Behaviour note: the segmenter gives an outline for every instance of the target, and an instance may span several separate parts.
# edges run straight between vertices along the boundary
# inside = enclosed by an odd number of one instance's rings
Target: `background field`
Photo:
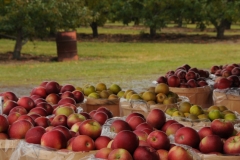
[[[222,40],[216,40],[212,35],[216,34],[210,27],[207,31],[201,32],[192,26],[180,29],[174,27],[170,27],[163,30],[156,39],[141,38],[141,33],[145,33],[149,30],[139,27],[115,25],[110,24],[98,29],[100,34],[98,39],[91,38],[91,28],[79,28],[78,48],[79,61],[65,62],[56,62],[57,53],[56,48],[56,42],[50,38],[44,41],[36,40],[33,42],[28,42],[23,48],[22,53],[23,59],[19,61],[10,60],[10,53],[14,46],[14,41],[4,39],[0,39],[0,92],[10,89],[14,89],[20,94],[26,94],[28,89],[39,84],[45,80],[55,80],[62,84],[70,83],[76,86],[82,86],[86,84],[95,84],[99,82],[104,82],[108,85],[113,83],[117,83],[124,88],[139,88],[151,86],[153,80],[157,79],[157,77],[186,63],[193,67],[209,70],[212,65],[228,64],[233,63],[240,63],[240,54],[239,39],[240,31],[237,25],[233,29],[226,32],[226,39]]]

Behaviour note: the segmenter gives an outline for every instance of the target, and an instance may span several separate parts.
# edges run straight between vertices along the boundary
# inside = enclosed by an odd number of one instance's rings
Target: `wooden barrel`
[[[57,49],[58,61],[65,61],[78,60],[77,47],[77,40],[76,31],[69,31],[65,32],[58,32],[56,36]]]

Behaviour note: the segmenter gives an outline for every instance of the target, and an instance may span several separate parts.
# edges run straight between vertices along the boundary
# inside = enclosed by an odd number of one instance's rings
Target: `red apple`
[[[240,136],[231,136],[233,137],[229,137],[225,142],[223,147],[224,153],[232,155],[239,155],[240,151]]]
[[[209,78],[209,71],[204,70],[200,69],[199,68],[198,72],[200,76],[200,77]]]
[[[73,124],[70,130],[76,133],[79,133],[79,128],[82,122],[75,122],[77,123]]]
[[[45,130],[44,128],[40,126],[35,126],[37,127],[34,127],[30,129],[26,132],[25,139],[26,142],[36,144],[40,144],[42,135],[47,132]]]
[[[147,141],[148,134],[145,132],[141,130],[135,130],[133,131],[138,137],[139,141]]]
[[[96,112],[96,110],[93,110],[89,112],[90,117],[92,118],[93,116]]]
[[[29,111],[36,106],[35,105],[35,104],[32,98],[25,96],[21,97],[20,97],[17,102],[18,105],[23,107],[28,111]]]
[[[93,116],[92,118],[98,122],[102,125],[105,123],[108,118],[108,116],[105,112],[101,111],[96,111],[96,112]]]
[[[166,133],[168,136],[172,135],[176,135],[175,134],[177,131],[179,129],[185,126],[181,124],[177,122],[178,123],[173,123],[169,125],[166,129]]]
[[[141,123],[138,125],[137,126],[135,129],[136,130],[141,130],[148,129],[153,131],[155,129],[149,124],[150,123],[145,122]]]
[[[12,100],[8,100],[4,101],[2,108],[3,106],[2,111],[2,113],[8,115],[10,111],[10,110],[17,106],[18,106],[17,102]]]
[[[0,115],[0,133],[5,132],[7,132],[9,127],[9,123],[7,117],[3,116],[5,115]]]
[[[81,123],[79,127],[79,134],[83,135],[87,135],[91,137],[94,140],[100,136],[101,134],[102,129],[101,124],[99,124],[96,120],[90,119],[88,119],[82,122]]]
[[[166,132],[167,127],[173,123],[177,123],[177,121],[175,120],[167,120],[164,124],[161,129],[163,132]]]
[[[133,158],[131,154],[126,150],[121,148],[117,148],[119,149],[115,149],[110,152],[107,159],[110,160],[117,160],[115,159],[124,160],[133,160]]]
[[[90,137],[86,135],[80,135],[76,136],[73,140],[72,145],[72,150],[75,151],[90,151],[95,149],[95,145],[93,139]]]
[[[41,117],[41,115],[33,113],[34,114],[27,114],[34,120],[39,117]]]
[[[120,132],[115,136],[113,143],[112,141],[112,143],[111,148],[114,149],[122,148],[127,150],[128,152],[132,154],[139,145],[139,140],[137,136],[134,132],[125,130],[124,130]]]
[[[120,119],[115,119],[117,120],[114,120],[110,126],[110,131],[116,133],[117,133],[123,130],[132,130],[129,124],[125,121]]]
[[[39,117],[34,120],[35,124],[35,126],[41,126],[41,127],[45,128],[49,126],[50,126],[50,120],[48,118],[44,117],[40,116],[42,117]]]
[[[47,94],[45,87],[39,86],[35,87],[34,87],[31,92],[30,95],[37,95],[41,97],[42,98],[46,98]]]
[[[85,118],[86,119],[91,119],[91,117],[89,113],[85,112],[80,112],[79,114],[83,115]]]
[[[193,160],[193,158],[189,152],[184,148],[180,146],[174,146],[169,150],[168,155],[168,160]]]
[[[166,85],[167,81],[167,80],[165,76],[162,76],[158,77],[156,81],[158,82],[156,83],[165,83]]]
[[[199,87],[207,86],[208,84],[206,81],[202,80],[201,80],[197,82]]]
[[[69,129],[67,127],[60,125],[55,127],[51,130],[57,130],[61,131],[64,135],[67,141],[71,138],[72,138],[72,136]]]
[[[194,88],[198,87],[198,84],[196,80],[194,79],[190,79],[187,81],[187,85],[191,88]]]
[[[183,69],[184,67],[186,71],[187,71],[192,67],[188,64],[186,64],[182,65]]]
[[[46,84],[49,82],[47,81],[42,81],[39,86],[46,87]]]
[[[219,89],[223,89],[230,88],[232,84],[232,82],[226,78],[222,77],[221,77],[216,84],[216,88]]]
[[[63,115],[56,115],[51,122],[51,123],[52,126],[56,126],[60,125],[67,126],[67,116]]]
[[[9,139],[9,138],[8,134],[4,133],[0,133],[0,140],[5,140]]]
[[[17,102],[18,100],[18,98],[15,93],[14,93],[10,91],[6,91],[8,92],[3,92],[3,101],[6,102],[7,100],[11,100]]]
[[[60,96],[56,93],[51,93],[48,95],[47,96],[45,100],[47,100],[45,101],[52,105],[55,104],[57,104],[59,102],[60,98]]]
[[[53,130],[54,126],[49,126],[45,128],[46,132],[48,132],[52,130]]]
[[[60,90],[60,93],[64,93],[66,91],[70,91],[71,92],[75,90],[75,87],[74,86],[70,84],[65,84],[67,85],[63,85]]]
[[[108,144],[112,139],[106,136],[100,136],[94,141],[95,145],[95,149],[98,150],[103,149],[101,148],[106,148]]]
[[[38,114],[42,116],[47,116],[48,114],[46,110],[44,108],[40,107],[37,107],[33,108],[28,112],[32,114],[33,113]]]
[[[240,76],[240,67],[235,67],[231,70],[231,74],[234,75]]]
[[[138,146],[134,152],[133,154],[133,158],[136,160],[160,160],[159,157],[159,156],[156,150],[150,147],[144,146]]]
[[[157,150],[159,149],[163,149],[168,150],[170,147],[170,141],[168,137],[165,132],[158,130],[154,130],[156,131],[153,131],[148,135],[147,140],[148,144],[150,144],[150,146]]]
[[[214,135],[214,134],[211,129],[211,127],[205,126],[206,127],[202,127],[198,132],[198,133],[200,137],[200,141],[201,140],[205,137],[210,135]]]
[[[233,69],[234,68],[237,66],[230,64],[228,64],[225,69],[231,72]]]
[[[17,119],[22,115],[20,113],[14,112],[12,113],[10,113],[7,117],[9,124],[10,125],[12,125],[16,120],[17,122]]]
[[[46,103],[46,100],[42,98],[38,98],[34,100],[33,100],[36,106],[37,105],[40,103],[44,103],[42,102]]]
[[[189,70],[186,74],[185,78],[187,81],[191,79],[197,79],[197,75],[195,71],[193,71]]]
[[[35,125],[35,123],[33,119],[32,120],[31,116],[27,115],[21,115],[17,120],[17,121],[22,120],[26,120],[32,123],[32,125]]]
[[[72,151],[72,143],[75,138],[75,136],[71,138],[67,141],[67,145],[66,149]],[[75,132],[74,131],[74,133],[75,133]]]
[[[67,125],[70,129],[72,126],[73,125],[77,122],[84,122],[82,121],[86,120],[85,116],[82,115],[78,113],[72,113],[72,114],[68,116],[67,121]]]
[[[176,76],[180,79],[185,79],[185,77],[187,73],[185,70],[181,70],[177,72]]]
[[[61,149],[65,148],[67,143],[66,139],[64,135],[61,131],[57,130],[53,130],[49,131],[43,134],[41,138],[41,143],[39,143],[43,146],[52,148],[57,149]]]
[[[193,148],[197,148],[199,144],[200,140],[200,139],[199,135],[197,131],[190,127],[183,127],[179,129],[178,129],[175,134],[174,141],[175,139],[175,143],[186,145],[187,145]]]
[[[169,71],[165,74],[165,76],[168,80],[168,76],[169,77],[175,74],[175,71],[171,70]]]
[[[36,106],[37,109],[37,107],[44,108],[46,110],[47,114],[47,115],[51,115],[53,113],[53,109],[52,105],[46,102],[40,102],[42,103],[38,103]]]
[[[27,131],[33,127],[34,127],[32,123],[27,120],[19,120],[15,122],[9,127],[8,133],[10,138],[13,139],[24,139],[27,132]]]
[[[98,150],[97,150],[94,156],[96,157],[94,158],[101,159],[108,159],[109,153],[113,150],[110,148],[102,148]]]
[[[15,106],[17,107],[12,108],[9,113],[16,112],[21,113],[19,114],[23,115],[28,113],[26,109],[24,107],[20,106]]]
[[[219,66],[215,65],[213,65],[210,69],[210,73],[213,74],[215,74],[216,71],[220,69]]]
[[[233,131],[234,131],[234,127],[233,123],[229,121],[225,121],[224,119],[216,119],[212,121],[211,125],[211,129],[214,134],[218,135],[222,138],[227,138],[232,135]]]
[[[157,151],[157,152],[159,156],[160,160],[168,160],[168,150],[160,149],[158,150]]]
[[[136,112],[132,112],[134,113],[129,113],[131,114],[127,115],[126,120],[127,123],[133,116],[139,116],[143,118],[145,121],[145,116],[144,118],[143,114]]]
[[[207,154],[209,153],[218,152],[222,153],[223,147],[223,143],[221,139],[218,135],[209,135],[205,137],[200,141],[199,148],[199,150],[203,153]]]
[[[45,86],[47,93],[48,94],[54,93],[58,94],[60,91],[60,86],[58,82],[53,81],[49,81]]]
[[[158,129],[160,130],[166,121],[166,117],[164,112],[162,110],[155,108],[157,109],[152,109],[149,113],[146,119],[146,122],[152,126],[153,128]]]
[[[75,111],[73,112],[78,112],[77,106],[73,104],[69,103],[64,103],[66,104],[57,105],[59,106],[55,107],[53,113],[55,113],[56,109],[56,108],[63,107],[68,107],[73,109]]]
[[[170,87],[179,87],[180,83],[180,79],[175,75],[172,75],[167,78],[167,83],[169,86]]]
[[[106,113],[108,116],[108,118],[112,118],[113,116],[113,114],[108,108],[104,107],[98,107],[96,111],[99,112],[97,111],[102,111]]]
[[[138,125],[146,121],[144,120],[146,119],[141,118],[143,117],[137,116],[133,116],[128,122],[128,123],[132,130],[135,130]]]
[[[230,76],[231,75],[231,71],[227,70],[228,69],[223,69],[221,72],[221,76],[226,78]]]
[[[76,105],[76,102],[73,98],[67,97],[60,99],[58,103],[60,105],[64,104],[69,103]]]
[[[60,96],[61,99],[68,97],[73,98],[74,100],[74,96],[72,92],[70,91],[67,91],[63,92]]]
[[[77,102],[75,103],[82,103],[84,100],[84,95],[81,91],[77,90],[76,90],[72,91],[72,92],[74,96],[74,100]]]
[[[139,146],[146,146],[150,147],[150,146],[147,142],[146,140],[139,140]]]
[[[232,82],[231,88],[232,87],[239,87],[240,85],[240,78],[236,75],[232,75],[226,78]]]

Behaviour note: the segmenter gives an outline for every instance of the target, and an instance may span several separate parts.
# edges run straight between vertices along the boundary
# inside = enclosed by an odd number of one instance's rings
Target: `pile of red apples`
[[[194,67],[189,66],[191,65],[185,64],[179,67],[174,70],[169,71],[163,76],[159,76],[156,81],[158,82],[156,83],[166,83],[170,87],[189,88],[193,88],[207,86],[208,84],[206,80],[209,79],[209,75],[210,75],[209,71],[201,69]]]
[[[94,158],[99,158],[113,160],[113,159],[142,160],[150,159],[155,160],[163,159],[174,160],[193,160],[192,152],[197,153],[224,155],[240,155],[240,133],[236,130],[231,122],[227,122],[219,119],[213,120],[210,127],[203,127],[198,130],[186,126],[175,120],[167,120],[164,112],[159,109],[152,109],[146,117],[139,113],[132,113],[120,119],[116,119],[110,124],[109,128],[110,132],[115,134],[114,139],[107,135],[102,135],[102,130],[103,126],[108,119],[113,118],[112,112],[105,107],[101,107],[88,113],[79,110],[78,103],[82,103],[84,99],[82,92],[77,90],[70,84],[61,86],[56,82],[50,81],[33,88],[29,96],[18,97],[12,92],[0,93],[4,100],[3,107],[3,113],[0,117],[0,139],[22,139],[29,143],[40,145],[44,147],[49,147],[57,150],[72,151],[76,152],[81,151],[90,151],[95,150]]]
[[[219,89],[235,88],[239,88],[240,86],[240,64],[232,63],[234,64],[219,65],[215,65],[210,68],[210,73],[216,76],[217,78],[215,80],[214,88]]]
[[[83,111],[78,106],[78,104],[83,102],[84,98],[84,94],[72,85],[68,84],[61,86],[58,82],[52,81],[46,81],[48,82],[43,82],[38,86],[33,88],[28,96],[17,97],[16,94],[10,91],[4,92],[0,94],[3,98],[2,116],[0,114],[0,139],[23,139],[29,143],[38,144],[42,146],[57,149],[66,149],[76,151],[85,151],[94,150],[95,146],[86,145],[88,141],[93,142],[100,136],[102,127],[106,119],[112,118],[112,113],[106,107],[101,107],[89,113]],[[76,138],[75,142],[72,137]],[[83,142],[81,144],[77,141]]]

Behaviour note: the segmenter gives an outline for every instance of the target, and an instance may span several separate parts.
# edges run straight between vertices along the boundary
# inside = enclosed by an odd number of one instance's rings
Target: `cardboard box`
[[[31,144],[24,141],[21,141],[18,145],[14,152],[12,154],[10,158],[10,160],[52,160],[77,160],[84,159],[84,157],[87,157],[96,153],[96,151],[82,152],[75,152],[64,150],[60,151],[62,150],[57,151],[53,149],[49,148],[46,148],[36,144]]]
[[[17,146],[20,141],[21,140],[0,140],[0,159],[2,160],[6,160],[10,159],[11,156]]]
[[[230,110],[238,112],[240,115],[240,95],[237,95],[229,94],[225,91],[223,90],[219,90],[215,89],[214,91],[213,89],[213,100],[215,105],[223,105],[225,106]]]
[[[180,96],[185,96],[189,98],[190,103],[194,104],[199,105],[204,108],[208,108],[209,107],[213,104],[212,95],[213,89],[209,86],[203,86],[205,87],[189,88],[183,88],[169,87],[170,91],[171,91],[178,94]]]
[[[202,160],[240,160],[240,156],[235,156],[223,155],[223,156],[211,154],[202,154],[200,153],[198,154],[201,159]]]

